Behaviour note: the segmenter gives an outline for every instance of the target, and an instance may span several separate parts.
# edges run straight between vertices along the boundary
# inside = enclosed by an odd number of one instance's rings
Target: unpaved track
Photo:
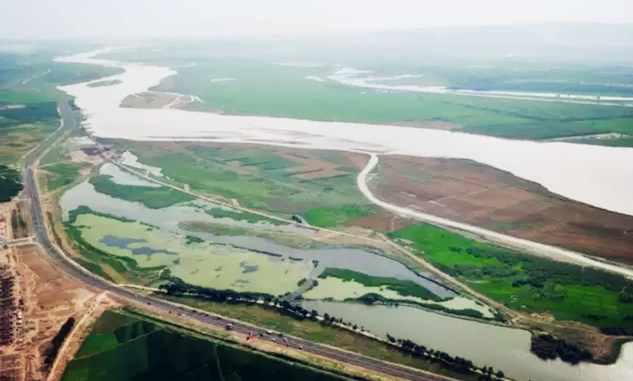
[[[365,167],[357,177],[357,185],[366,198],[375,204],[400,216],[412,218],[439,226],[470,233],[492,242],[518,250],[541,256],[546,256],[554,260],[568,262],[583,266],[587,266],[619,274],[633,279],[633,270],[593,260],[582,254],[543,244],[509,236],[471,225],[458,222],[387,203],[379,199],[372,194],[368,187],[367,176],[378,166],[379,160],[377,154],[369,153],[370,158]]]

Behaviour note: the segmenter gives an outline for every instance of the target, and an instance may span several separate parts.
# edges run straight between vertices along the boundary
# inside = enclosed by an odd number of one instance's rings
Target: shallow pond
[[[526,331],[491,325],[463,319],[454,318],[410,307],[369,306],[358,304],[318,301],[307,301],[302,303],[303,307],[309,310],[315,310],[322,314],[326,313],[363,327],[374,334],[385,337],[387,333],[397,338],[409,339],[421,345],[471,360],[478,366],[486,365],[502,371],[508,376],[518,380],[549,381],[620,381],[633,380],[633,343],[624,344],[619,361],[615,365],[605,366],[584,363],[574,366],[559,361],[542,361],[529,352],[531,333]]]
[[[141,204],[118,199],[96,192],[91,183],[82,183],[68,191],[61,197],[60,204],[65,215],[79,206],[84,205],[97,212],[109,214],[149,224],[171,232],[175,232],[185,235],[194,235],[212,242],[232,245],[237,247],[268,254],[278,255],[290,260],[294,258],[306,261],[318,261],[318,266],[310,276],[316,276],[327,267],[332,267],[357,271],[373,276],[388,277],[414,281],[441,297],[453,297],[453,292],[415,273],[402,264],[387,257],[365,250],[353,248],[334,248],[300,249],[282,245],[269,239],[253,236],[229,236],[187,231],[179,227],[181,221],[204,221],[229,224],[241,224],[237,226],[248,226],[252,224],[225,218],[216,219],[205,213],[202,208],[211,204],[206,203],[179,205],[161,209],[150,209]],[[271,226],[271,228],[288,228],[306,231],[306,229],[290,225],[284,226]]]

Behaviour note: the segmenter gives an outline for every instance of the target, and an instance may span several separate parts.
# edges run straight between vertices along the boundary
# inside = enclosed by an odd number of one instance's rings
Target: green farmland
[[[581,322],[603,328],[615,326],[624,328],[633,326],[633,296],[629,291],[633,286],[633,282],[617,275],[528,255],[472,240],[429,225],[421,224],[390,233],[390,237],[409,244],[414,251],[444,272],[456,277],[476,290],[509,307],[518,311],[533,312],[551,312],[557,320],[568,320]]]
[[[128,201],[139,202],[149,208],[158,209],[163,208],[183,202],[191,201],[196,199],[192,196],[167,187],[156,187],[134,186],[121,185],[113,182],[111,176],[105,175],[100,175],[91,178],[90,183],[94,186],[96,191],[113,197]]]
[[[326,381],[345,380],[346,378],[309,367],[248,350],[244,348],[207,338],[189,336],[154,323],[113,312],[105,312],[99,319],[88,336],[74,359],[68,364],[62,377],[63,381],[116,381],[204,380],[282,381],[287,380]]]
[[[283,154],[267,147],[248,146],[237,149],[233,146],[206,147],[197,145],[184,145],[180,150],[166,153],[158,147],[149,143],[122,141],[115,141],[121,146],[134,152],[142,163],[160,168],[167,177],[180,184],[188,184],[191,190],[207,194],[222,196],[227,199],[236,199],[243,206],[274,213],[287,218],[294,214],[305,214],[308,222],[320,226],[335,226],[375,212],[356,187],[356,178],[358,171],[341,152],[321,151],[317,153],[301,153],[301,155],[313,154],[324,162],[336,164],[340,173],[334,176],[306,180],[287,170],[299,167],[301,165],[288,159]],[[228,216],[229,211],[219,211],[215,209],[208,213],[215,216]],[[258,217],[243,215],[249,221],[255,221]]]
[[[559,102],[544,102],[514,99],[504,99],[390,91],[386,92],[350,87],[326,78],[336,70],[332,67],[303,67],[281,66],[255,59],[220,58],[191,67],[179,69],[178,75],[167,78],[155,89],[199,96],[205,102],[189,105],[194,109],[228,114],[268,116],[315,120],[391,124],[403,124],[424,127],[433,122],[447,122],[466,132],[508,138],[538,140],[615,132],[633,136],[633,108],[627,107],[575,104]],[[467,86],[460,73],[443,72],[438,75],[446,78],[443,83]],[[629,146],[630,138],[592,142],[598,144]],[[531,87],[514,85],[514,91],[533,91]],[[236,80],[221,82],[210,82],[215,78],[233,78]],[[422,72],[432,78],[435,67]],[[309,80],[305,76],[325,79],[321,81]],[[510,70],[504,79],[510,83]],[[531,71],[526,70],[520,74],[525,75]],[[394,68],[385,71],[394,73]],[[496,84],[501,90],[506,87]]]

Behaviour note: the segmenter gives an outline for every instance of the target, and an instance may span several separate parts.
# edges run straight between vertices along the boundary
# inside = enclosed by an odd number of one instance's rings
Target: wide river
[[[124,73],[89,82],[61,87],[64,92],[76,97],[75,101],[87,118],[85,124],[94,135],[100,137],[139,140],[247,142],[313,148],[347,150],[426,157],[437,157],[469,159],[510,172],[522,178],[541,184],[553,192],[575,200],[608,210],[633,215],[633,177],[629,174],[633,166],[633,149],[596,146],[557,142],[537,142],[502,139],[456,132],[405,127],[262,117],[221,115],[202,112],[191,112],[175,109],[136,109],[118,107],[127,96],[144,92],[177,72],[168,68],[98,59],[93,57],[113,49],[105,49],[67,57],[58,57],[56,61],[92,64],[125,69]],[[91,87],[87,85],[102,80],[117,80],[121,82],[112,86]]]
[[[507,171],[525,179],[539,183],[553,192],[575,200],[612,211],[633,215],[633,178],[630,174],[633,167],[633,149],[604,147],[556,142],[536,142],[500,139],[463,133],[404,127],[260,117],[218,115],[213,113],[191,112],[174,109],[143,109],[119,108],[120,103],[128,96],[146,91],[177,72],[168,68],[120,62],[95,58],[99,53],[108,53],[112,48],[57,59],[61,62],[81,63],[124,68],[124,73],[89,82],[61,87],[72,96],[86,117],[85,126],[97,137],[139,140],[245,142],[311,148],[330,149],[416,156],[469,159]],[[457,319],[404,307],[396,309],[321,302],[314,308],[362,325],[378,334],[387,333],[416,341],[421,344],[503,370],[508,375],[527,381],[622,381],[633,380],[633,343],[626,344],[616,365],[608,366],[584,364],[575,367],[559,362],[543,362],[529,354],[529,336],[527,332]],[[89,83],[103,80],[119,80],[117,85],[90,88]]]

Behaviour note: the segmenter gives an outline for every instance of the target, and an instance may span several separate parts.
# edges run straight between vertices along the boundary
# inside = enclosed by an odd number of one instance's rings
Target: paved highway
[[[35,238],[41,245],[45,254],[44,258],[62,272],[98,291],[106,291],[123,303],[135,306],[142,305],[148,305],[155,309],[160,309],[166,314],[171,313],[178,313],[196,320],[207,325],[224,328],[231,322],[234,331],[244,334],[254,334],[265,340],[273,341],[300,350],[374,371],[412,381],[448,381],[452,379],[437,375],[426,373],[331,347],[313,343],[309,341],[276,333],[272,333],[242,322],[222,317],[217,315],[177,306],[169,302],[133,292],[103,279],[89,272],[73,262],[50,239],[42,212],[35,176],[34,169],[39,159],[57,139],[53,138],[47,140],[27,158],[27,162],[24,169],[25,195],[30,199],[31,213]],[[60,112],[64,120],[64,128],[57,132],[60,136],[68,129],[74,128],[75,121],[66,102],[60,102]]]

